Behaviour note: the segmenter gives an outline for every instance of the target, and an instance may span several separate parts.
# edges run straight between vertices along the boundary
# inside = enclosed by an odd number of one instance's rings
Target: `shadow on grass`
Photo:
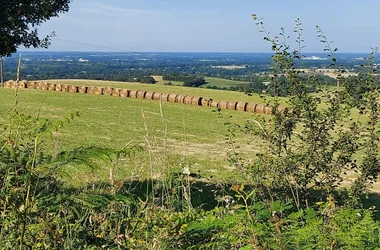
[[[369,197],[364,197],[362,200],[363,207],[366,209],[373,207],[377,208],[375,209],[373,214],[374,214],[376,220],[380,220],[380,194],[378,193],[371,193],[367,196]]]
[[[186,195],[189,193],[188,187],[186,184],[186,180],[180,179],[174,179],[174,183],[167,183],[155,180],[150,180],[126,182],[123,187],[126,191],[136,196],[142,200],[154,199],[158,205],[171,205],[179,209],[183,209],[187,201]],[[213,209],[219,205],[222,205],[223,201],[223,197],[233,195],[231,191],[229,191],[232,185],[228,184],[219,185],[197,180],[192,180],[190,186],[190,202],[194,208],[200,208],[207,211]],[[168,204],[169,201],[172,204]]]
[[[158,206],[170,206],[180,210],[185,209],[188,201],[185,195],[189,192],[188,185],[190,182],[191,205],[195,208],[199,208],[208,211],[212,210],[219,206],[226,206],[226,199],[233,198],[236,200],[236,192],[230,190],[233,184],[229,183],[218,184],[212,183],[197,176],[188,179],[181,174],[175,174],[170,181],[148,180],[137,180],[122,183],[117,192],[124,193],[128,193],[135,197],[139,200],[152,202]],[[375,220],[380,220],[380,193],[371,193],[367,196],[362,198],[362,205],[364,209],[372,209]],[[312,190],[309,196],[309,203],[312,207],[316,202],[327,200],[327,193],[322,190]],[[101,183],[94,183],[87,186],[87,189],[102,190],[106,191],[111,189],[111,184],[103,182]],[[344,197],[348,196],[347,192],[341,191],[333,196],[337,198],[337,204],[342,206]],[[284,196],[277,198],[291,197],[291,195],[276,189],[276,193],[280,193]],[[249,187],[245,186],[245,191],[249,192]]]

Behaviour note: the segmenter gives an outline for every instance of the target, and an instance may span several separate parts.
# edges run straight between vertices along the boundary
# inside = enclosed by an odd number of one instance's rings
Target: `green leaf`
[[[301,208],[298,212],[291,213],[288,217],[289,219],[293,219],[293,220],[301,218],[304,214],[304,212]]]
[[[248,245],[241,247],[240,250],[251,250],[254,248],[251,246]]]
[[[302,217],[307,220],[314,219],[317,217],[317,212],[313,209],[309,208],[305,210],[305,215]]]

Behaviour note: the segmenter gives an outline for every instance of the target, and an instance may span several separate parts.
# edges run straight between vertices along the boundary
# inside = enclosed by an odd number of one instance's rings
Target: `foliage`
[[[188,249],[332,249],[375,249],[380,246],[379,233],[379,226],[372,218],[371,211],[361,210],[356,210],[348,208],[331,209],[326,214],[326,207],[317,210],[309,209],[292,212],[291,207],[287,206],[281,208],[281,202],[272,202],[269,207],[264,204],[257,203],[248,208],[253,212],[249,218],[243,211],[235,210],[216,210],[212,213],[207,213],[198,219],[191,222],[186,226],[181,238],[183,240],[182,247]]]
[[[252,16],[262,28],[266,35],[264,39],[270,42],[275,53],[273,57],[274,65],[273,87],[275,96],[280,95],[280,87],[284,87],[292,94],[286,109],[281,112],[277,110],[278,102],[274,100],[273,116],[269,121],[256,119],[248,122],[243,128],[248,133],[258,136],[267,141],[268,151],[259,154],[256,160],[245,160],[233,152],[231,162],[235,164],[237,169],[249,176],[246,185],[236,184],[230,188],[234,193],[234,197],[230,196],[225,202],[225,208],[216,209],[188,225],[182,238],[186,247],[197,249],[373,249],[379,248],[379,224],[373,220],[371,211],[354,208],[360,205],[360,199],[369,182],[376,181],[379,171],[378,156],[379,140],[376,130],[378,126],[378,93],[372,89],[364,94],[365,101],[361,107],[362,114],[367,114],[369,122],[363,126],[351,118],[352,96],[344,90],[334,92],[326,91],[320,96],[324,105],[320,105],[318,99],[308,93],[305,85],[309,82],[315,82],[316,78],[312,76],[305,80],[298,69],[302,56],[299,51],[289,52],[283,28],[279,34],[284,37],[284,42],[279,42],[277,37],[272,39],[264,28],[262,19]],[[340,186],[343,174],[358,169],[361,173],[351,187]],[[320,28],[317,28],[331,53],[332,66],[337,67],[337,62],[330,45]],[[359,165],[356,161],[355,154],[365,148],[365,158]],[[232,137],[236,128],[242,128],[237,124],[226,123],[232,126],[229,130]],[[300,31],[300,21],[296,20],[296,31]],[[301,43],[302,39],[299,35],[297,40]]]
[[[51,18],[58,16],[58,14],[66,12],[69,10],[69,6],[70,0],[39,1],[37,0],[3,0],[0,2],[2,7],[0,11],[0,56],[9,56],[16,51],[19,46],[22,45],[28,48],[31,47],[47,47],[49,44],[49,40],[54,34],[42,39],[38,37],[38,31],[37,27]]]
[[[152,172],[151,179],[116,182],[114,176],[114,165],[123,158],[130,158],[138,148],[125,147],[119,150],[94,146],[73,148],[53,155],[49,153],[47,142],[52,132],[69,123],[78,113],[62,121],[53,122],[28,116],[16,108],[10,109],[0,127],[0,219],[0,248],[11,249],[241,249],[380,249],[380,225],[373,217],[373,208],[364,210],[361,200],[370,185],[379,176],[379,93],[373,78],[373,71],[367,72],[365,85],[359,99],[342,75],[338,79],[344,88],[337,85],[337,91],[322,90],[318,98],[307,90],[309,86],[318,86],[318,78],[314,75],[305,76],[299,69],[302,64],[302,29],[300,20],[296,19],[298,50],[291,52],[283,28],[280,34],[284,40],[269,37],[263,26],[263,21],[254,14],[255,19],[266,34],[264,39],[270,42],[274,51],[272,86],[273,95],[280,96],[282,89],[291,95],[286,110],[278,110],[279,98],[271,99],[273,108],[271,117],[251,119],[243,126],[231,122],[227,118],[228,132],[227,144],[232,147],[229,162],[245,177],[240,183],[214,183],[193,172],[189,164],[181,162],[182,172],[177,172],[169,165],[167,157],[156,150],[157,137],[150,134],[145,122],[146,140],[149,151],[151,172],[156,161],[165,166],[165,171],[160,179],[155,179]],[[100,161],[109,163],[110,179],[78,188],[69,188],[57,178],[61,170],[68,166],[74,167],[80,164],[96,170]],[[253,157],[246,159],[237,152],[234,136],[238,128],[255,138],[259,137],[265,141],[267,148]],[[342,74],[329,42],[319,27],[318,34],[326,44],[334,66]],[[344,175],[351,170],[359,171],[355,182],[345,186],[341,185]],[[359,110],[359,116],[366,116],[366,122],[352,119],[353,105]],[[359,151],[364,151],[363,161],[358,162],[356,156]],[[166,125],[161,108],[160,116],[166,134]],[[356,80],[359,85],[364,78],[360,76]],[[143,110],[144,123],[146,118]]]
[[[88,220],[89,211],[84,205],[101,203],[105,201],[113,201],[113,197],[106,199],[102,196],[98,196],[100,200],[93,196],[85,196],[91,203],[83,203],[83,198],[79,200],[77,196],[63,186],[56,176],[60,168],[69,165],[85,164],[93,168],[97,167],[97,160],[108,159],[131,153],[130,149],[120,150],[103,149],[92,147],[75,149],[69,152],[62,152],[55,156],[48,154],[46,141],[50,138],[49,134],[61,127],[79,114],[73,114],[66,120],[53,122],[27,116],[15,108],[9,111],[8,118],[5,123],[1,125],[0,143],[1,147],[0,154],[0,173],[2,181],[0,187],[1,191],[0,200],[1,213],[0,236],[1,248],[8,249],[18,248],[23,249],[30,248],[45,249],[49,248],[62,249],[71,249],[78,244],[85,249],[91,241],[89,233],[83,220]],[[122,199],[118,195],[117,199]]]
[[[68,165],[84,164],[96,170],[98,160],[115,161],[122,155],[131,155],[131,149],[116,150],[93,147],[85,148],[81,147],[52,156],[47,153],[46,142],[50,137],[49,133],[62,126],[69,120],[54,122],[29,117],[13,109],[5,122],[1,127],[1,174],[4,181],[1,185],[0,205],[2,209],[1,220],[0,246],[4,248],[69,249],[233,249],[375,249],[380,246],[379,236],[380,226],[373,218],[371,210],[357,209],[347,205],[343,206],[335,200],[333,191],[324,199],[318,196],[310,197],[308,207],[291,198],[291,185],[286,191],[269,178],[276,178],[280,183],[280,178],[274,175],[268,175],[268,171],[277,171],[278,165],[272,165],[273,161],[266,162],[264,157],[259,158],[256,164],[244,169],[245,164],[238,166],[247,174],[248,183],[224,187],[216,185],[207,189],[198,185],[197,175],[185,167],[181,173],[166,173],[162,180],[140,181],[133,183],[115,183],[111,180],[104,183],[97,183],[77,189],[65,187],[56,177],[60,169]],[[210,207],[205,212],[199,206],[213,197],[219,205]],[[274,139],[270,151],[275,150],[278,139]],[[364,180],[376,172],[364,172]],[[197,196],[203,197],[197,207]],[[278,113],[273,121],[280,122]],[[281,178],[287,177],[282,173]]]
[[[362,133],[369,128],[373,135],[378,123],[377,112],[377,97],[373,95],[372,104],[364,106],[363,110],[367,109],[372,110],[369,117],[370,121],[368,126],[361,127],[357,121],[352,121],[351,114],[351,96],[343,90],[334,92],[322,90],[320,99],[308,94],[305,85],[309,82],[316,82],[316,78],[312,76],[305,80],[297,68],[302,57],[297,50],[291,53],[286,42],[287,37],[281,28],[280,36],[284,37],[283,42],[279,42],[278,36],[272,39],[264,28],[262,19],[254,15],[253,17],[266,35],[264,39],[270,42],[275,53],[273,57],[275,71],[274,76],[275,87],[278,95],[280,87],[285,85],[293,95],[289,100],[288,108],[282,112],[275,111],[271,123],[261,123],[257,121],[247,124],[246,128],[267,141],[270,150],[260,156],[259,165],[252,168],[261,170],[266,182],[259,185],[268,185],[275,190],[286,190],[285,195],[278,197],[278,191],[273,195],[279,198],[285,198],[290,195],[298,208],[309,206],[309,197],[314,189],[322,191],[319,199],[325,199],[340,187],[344,176],[349,171],[361,169],[363,174],[369,171],[373,173],[363,177],[366,181],[373,176],[377,176],[378,170],[377,157],[375,157],[379,144],[377,138],[372,135],[371,144],[371,164],[367,164],[365,160],[360,167],[356,163],[355,154],[364,148],[368,148],[368,143],[364,143]],[[331,49],[331,44],[324,35],[322,31],[318,26],[318,32],[323,42],[327,44],[326,50],[331,52],[332,66],[338,67],[334,53],[336,49]],[[296,30],[299,30],[300,21],[296,21]],[[318,104],[322,98],[323,108]],[[343,81],[341,75],[337,81]],[[367,167],[372,170],[362,170]],[[358,199],[358,193],[354,193]],[[275,100],[274,106],[278,105]],[[299,41],[303,40],[298,36]],[[283,76],[279,76],[280,72]]]
[[[206,84],[206,79],[205,81],[204,77],[199,77],[191,75],[164,75],[163,78],[163,80],[168,81],[180,81],[184,82],[183,85],[183,86],[190,87],[199,87],[202,85]]]
[[[198,77],[200,78],[197,78],[193,80],[189,80],[184,82],[183,86],[188,87],[199,87],[205,84],[206,84],[206,82],[204,78],[202,77]]]

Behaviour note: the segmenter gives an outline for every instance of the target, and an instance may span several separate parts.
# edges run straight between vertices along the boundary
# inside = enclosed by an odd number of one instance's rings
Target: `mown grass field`
[[[182,86],[183,84],[183,82],[177,81],[171,81],[163,80],[163,76],[155,75],[151,76],[156,80],[156,84],[163,85],[167,85],[169,82],[173,84],[171,85],[178,86]]]
[[[167,93],[172,93],[188,95],[193,95],[205,97],[212,98],[217,101],[224,100],[243,101],[257,103],[265,103],[273,98],[267,97],[264,99],[258,95],[249,96],[243,93],[234,91],[227,91],[217,90],[202,88],[195,88],[179,86],[168,86],[160,84],[147,84],[131,82],[100,81],[92,80],[49,80],[49,82],[64,83],[66,84],[94,86],[109,86],[119,88],[123,88],[134,89]],[[285,103],[286,98],[280,98],[280,102]]]
[[[165,168],[169,166],[180,172],[184,166],[189,166],[192,172],[200,171],[201,175],[207,177],[213,176],[214,179],[232,181],[239,178],[228,163],[228,153],[230,149],[226,141],[228,137],[228,128],[225,124],[227,118],[242,125],[246,119],[251,119],[255,116],[249,113],[233,111],[222,111],[222,116],[212,108],[170,103],[163,103],[161,107],[158,101],[143,100],[108,96],[103,96],[21,89],[19,95],[19,109],[30,115],[55,120],[62,120],[73,112],[80,111],[81,115],[72,122],[53,134],[53,143],[50,147],[53,153],[57,153],[62,150],[68,150],[81,146],[100,146],[114,148],[121,148],[127,145],[134,146],[139,145],[143,147],[143,151],[137,153],[133,159],[120,162],[117,167],[117,178],[123,179],[130,178],[156,178],[163,174]],[[108,163],[101,168],[94,171],[84,167],[77,168],[73,166],[66,169],[63,177],[69,184],[76,185],[103,180],[108,177]],[[242,148],[238,150],[247,155],[255,155],[263,146],[261,142],[257,141],[250,145],[247,144],[252,138],[248,137],[243,134],[237,133],[236,140]],[[0,111],[2,115],[15,104],[15,89],[0,89],[0,97],[2,104]],[[70,83],[83,84],[121,86],[125,83],[85,81],[65,81]],[[155,87],[165,92],[172,87],[164,86],[142,85],[142,87]],[[201,94],[206,90],[193,89]],[[155,170],[151,171],[152,164]]]
[[[248,82],[232,80],[225,79],[214,77],[205,77],[207,84],[201,86],[202,88],[206,88],[208,86],[215,86],[220,88],[224,88],[224,87],[228,88],[232,86],[234,86],[248,84]],[[175,86],[182,86],[183,84],[183,82],[175,81],[169,81],[161,79],[163,78],[162,76],[154,75],[155,76],[151,76],[158,82],[155,84],[162,85],[166,84],[170,82]]]
[[[21,89],[19,95],[19,110],[24,109],[27,114],[55,120],[61,120],[69,116],[71,112],[79,111],[81,116],[54,134],[51,150],[54,154],[62,150],[68,150],[81,146],[99,146],[113,148],[121,148],[125,146],[142,146],[143,150],[139,152],[131,159],[117,163],[117,178],[124,180],[130,178],[135,179],[158,178],[170,169],[170,171],[181,171],[184,166],[189,166],[192,172],[196,172],[207,178],[213,177],[215,181],[231,182],[238,181],[242,178],[228,162],[228,155],[232,149],[228,142],[229,135],[227,121],[243,124],[248,119],[256,119],[257,115],[243,112],[224,110],[219,114],[214,108],[170,103],[160,103],[156,101],[107,96],[88,95],[76,93],[44,91]],[[121,87],[157,91],[168,93],[178,93],[211,97],[217,100],[242,100],[260,103],[264,102],[258,95],[248,96],[241,93],[228,91],[145,84],[79,80],[53,80],[59,82],[81,85]],[[72,185],[80,185],[108,178],[109,163],[102,163],[100,168],[94,171],[84,167],[69,167],[64,171],[63,180]],[[236,130],[234,139],[237,152],[251,159],[268,146],[260,140],[244,134]],[[9,89],[0,89],[0,98],[3,102],[0,111],[1,116],[15,104],[15,90]],[[356,176],[351,172],[346,178],[347,182]],[[283,97],[282,102],[287,101]]]
[[[207,83],[208,84],[203,85],[202,88],[206,88],[208,86],[216,86],[220,88],[224,88],[224,87],[228,88],[232,86],[243,85],[248,84],[248,82],[238,81],[234,80],[222,79],[223,78],[206,77],[205,79]]]

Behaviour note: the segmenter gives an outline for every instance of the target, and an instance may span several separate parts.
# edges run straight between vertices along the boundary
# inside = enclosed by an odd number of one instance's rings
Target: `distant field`
[[[332,78],[337,78],[337,74],[335,69],[299,69],[307,73],[317,72],[315,73],[321,73]],[[347,77],[351,76],[355,76],[358,74],[355,72],[345,72],[340,74],[342,75],[340,76]]]
[[[206,77],[205,79],[207,83],[206,85],[202,85],[202,88],[204,88],[208,86],[216,86],[221,88],[226,87],[228,88],[232,86],[248,84],[248,82],[239,81],[224,79],[220,78]]]
[[[163,76],[154,75],[152,76],[157,82],[156,84],[162,85],[166,84],[170,82],[172,83],[172,85],[178,86],[182,86],[183,84],[183,82],[175,81],[171,81],[163,80]]]
[[[249,82],[230,80],[221,78],[211,77],[205,77],[207,84],[201,86],[204,88],[208,86],[216,86],[220,88],[224,88],[224,87],[228,88],[232,86],[247,84]],[[174,85],[182,86],[183,84],[183,82],[175,81],[168,81],[161,79],[164,77],[160,76],[155,75],[151,76],[157,81],[157,84],[162,85],[163,85],[166,83],[170,82]]]
[[[231,70],[238,69],[242,69],[246,68],[246,66],[240,65],[229,65],[227,66],[211,66],[211,68],[216,68],[227,69]]]

